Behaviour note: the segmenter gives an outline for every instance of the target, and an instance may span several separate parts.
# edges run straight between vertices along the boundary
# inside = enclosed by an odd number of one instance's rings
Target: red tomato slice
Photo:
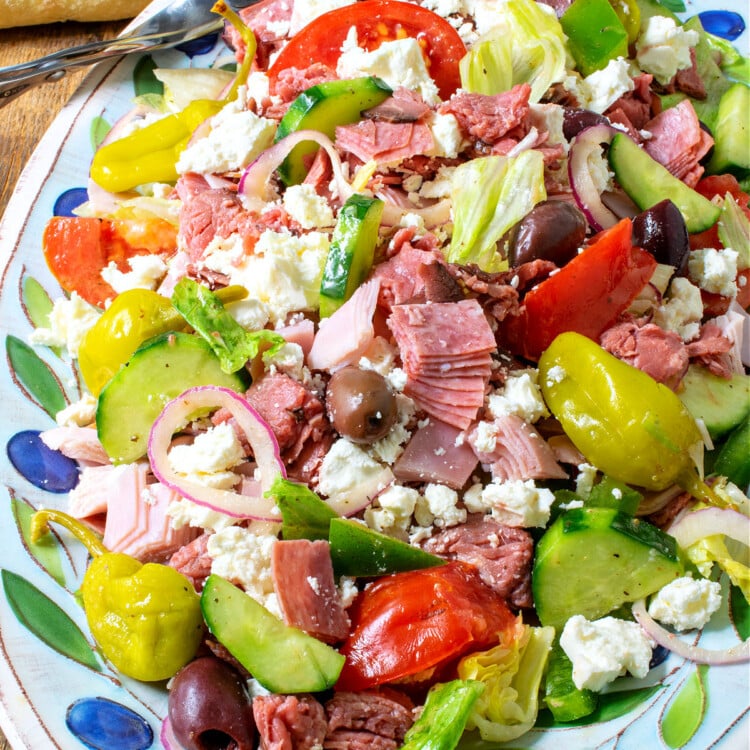
[[[314,60],[335,69],[342,45],[351,27],[356,27],[360,46],[373,51],[384,42],[407,37],[416,38],[422,47],[430,74],[439,89],[441,98],[446,99],[460,86],[459,61],[466,53],[466,48],[455,29],[444,19],[435,13],[418,5],[394,0],[361,0],[350,5],[323,14],[298,32],[282,50],[268,71],[272,92],[280,71],[289,68],[307,69]]]
[[[513,626],[515,618],[501,598],[482,582],[475,568],[459,562],[452,562],[442,566],[386,576],[378,580],[359,595],[350,614],[352,621],[351,635],[341,649],[346,660],[336,689],[358,691],[420,673],[430,668],[442,666],[471,651],[488,647],[499,640],[498,634]]]
[[[628,306],[649,280],[656,265],[656,259],[644,249],[631,245],[632,222],[628,219],[624,219],[613,227],[597,235],[592,244],[558,271],[533,288],[525,295],[520,315],[507,318],[501,327],[499,334],[511,351],[535,361],[560,332],[574,331],[595,340]]]
[[[176,228],[163,219],[117,220],[77,217],[55,217],[47,223],[43,236],[43,250],[48,266],[64,290],[70,292],[76,291],[84,300],[95,306],[104,307],[106,301],[116,296],[116,292],[101,276],[101,271],[113,260],[123,272],[129,270],[127,259],[135,255],[155,253],[167,257],[173,255],[176,249]]]

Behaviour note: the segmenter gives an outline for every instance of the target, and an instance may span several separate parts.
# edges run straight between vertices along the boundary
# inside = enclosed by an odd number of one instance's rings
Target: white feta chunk
[[[652,644],[638,624],[612,617],[605,617],[595,621],[589,621],[581,615],[576,615],[567,620],[560,638],[560,645],[573,664],[572,679],[577,688],[600,691],[609,683],[628,672],[636,678],[644,678],[648,672],[652,653]]]
[[[511,373],[502,387],[494,391],[488,398],[488,407],[490,414],[495,417],[514,415],[519,417],[531,425],[543,417],[549,416],[549,412],[544,402],[538,382],[538,372],[535,368],[520,371]]]
[[[244,527],[233,526],[212,534],[208,539],[207,552],[212,559],[211,572],[225,578],[242,587],[246,593],[256,600],[277,617],[283,618],[274,589],[271,562],[272,549],[278,539],[273,535],[268,534],[256,535]]]
[[[29,344],[38,345],[53,347],[65,347],[72,358],[77,358],[80,346],[84,337],[88,331],[98,320],[100,316],[100,311],[86,302],[74,290],[69,298],[60,298],[55,301],[48,317],[48,327],[38,327],[29,336]]]
[[[56,413],[55,418],[56,423],[60,426],[77,427],[82,427],[87,426],[95,422],[98,401],[94,396],[89,393],[84,393],[78,401],[72,403],[60,411]]]
[[[653,322],[665,329],[678,333],[684,341],[691,341],[699,335],[700,325],[703,315],[703,304],[700,289],[684,277],[674,277],[670,285],[669,295],[664,303],[655,309]]]
[[[605,111],[624,94],[634,90],[634,83],[630,73],[630,66],[628,61],[622,57],[610,60],[605,68],[596,71],[585,77],[578,85],[578,94],[582,98],[581,105],[585,108],[601,114]]]
[[[168,453],[168,459],[171,469],[191,481],[211,487],[232,488],[240,478],[230,469],[245,461],[244,451],[234,431],[229,423],[223,423],[210,428],[205,432],[199,433],[192,444],[175,445]]]
[[[365,511],[364,518],[369,527],[379,532],[388,534],[397,531],[405,532],[408,528],[420,493],[415,489],[393,484],[377,497],[377,505],[369,508]]]
[[[504,482],[493,482],[484,487],[481,494],[481,505],[487,510],[491,510],[491,515],[500,522],[509,526],[522,527],[543,527],[547,525],[554,496],[549,489],[536,487],[534,480],[511,480]],[[473,500],[474,504],[479,504],[475,496]]]
[[[662,587],[651,600],[648,610],[650,616],[662,623],[671,626],[680,631],[703,628],[721,605],[721,588],[720,583],[703,578],[695,579],[689,576],[683,576]]]
[[[351,4],[356,0],[294,0],[289,30],[289,36],[294,35],[304,27],[325,13]]]
[[[127,272],[120,271],[115,262],[111,261],[101,272],[101,276],[118,294],[133,289],[142,289],[155,290],[167,271],[167,266],[164,260],[157,254],[134,255],[127,260],[131,270]]]
[[[335,223],[333,212],[327,200],[316,192],[313,186],[308,184],[299,184],[288,187],[283,196],[283,205],[292,218],[298,222],[305,229],[311,229],[332,227]]]
[[[640,36],[636,42],[636,60],[643,71],[653,74],[656,80],[662,84],[668,84],[678,71],[691,66],[690,48],[695,46],[699,40],[698,31],[686,30],[672,19],[665,16],[655,15],[646,20]]]
[[[738,270],[738,253],[732,249],[701,248],[690,252],[688,259],[688,271],[690,279],[701,288],[706,291],[728,297],[735,297],[737,293],[736,279]]]
[[[337,63],[337,75],[341,78],[352,78],[364,76],[377,76],[393,89],[402,86],[419,93],[428,104],[437,104],[440,100],[436,84],[427,71],[421,47],[417,39],[410,37],[384,42],[376,50],[368,51],[358,46],[356,30],[353,26],[342,47],[342,53]]]
[[[439,528],[446,528],[464,523],[467,517],[467,512],[465,508],[459,508],[457,504],[459,499],[458,492],[444,485],[430,483],[425,486],[424,493],[417,502],[415,509],[415,519],[420,526],[426,527],[433,524]]]

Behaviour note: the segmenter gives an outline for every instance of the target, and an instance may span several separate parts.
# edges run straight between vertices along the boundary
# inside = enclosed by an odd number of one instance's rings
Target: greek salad
[[[720,608],[727,592],[750,601],[750,321],[750,63],[730,43],[652,0],[356,0],[267,0],[239,11],[218,0],[227,53],[214,68],[154,69],[160,92],[142,96],[98,143],[89,171],[88,199],[72,215],[50,218],[41,241],[45,260],[64,292],[29,343],[65,350],[86,387],[41,439],[81,466],[65,510],[39,509],[32,519],[35,540],[57,524],[74,534],[92,555],[79,592],[90,631],[104,657],[127,678],[164,685],[170,693],[160,741],[170,750],[494,747],[523,739],[545,712],[557,726],[594,721],[602,701],[626,677],[645,678],[669,650],[698,664],[724,665],[750,660],[750,640],[711,650],[689,640]]]

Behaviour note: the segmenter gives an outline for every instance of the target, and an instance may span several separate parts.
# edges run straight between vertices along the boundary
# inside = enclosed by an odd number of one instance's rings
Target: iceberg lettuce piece
[[[738,254],[737,268],[741,271],[750,267],[750,221],[736,202],[731,194],[727,193],[723,201],[723,205],[718,224],[718,235],[724,247],[734,249]]]
[[[474,263],[486,272],[495,272],[508,268],[504,251],[498,252],[497,243],[507,231],[525,216],[537,203],[546,199],[543,156],[539,151],[527,150],[514,157],[490,156],[473,159],[458,166],[453,173],[451,194],[454,224],[451,242],[447,255],[448,262],[462,264]]]
[[[461,88],[474,93],[494,94],[509,90],[514,84],[529,83],[532,89],[530,102],[538,102],[550,86],[565,79],[568,54],[565,35],[554,12],[549,12],[533,0],[509,0],[505,3],[498,4],[495,13],[496,23],[472,48],[460,62]]]
[[[462,659],[458,666],[458,674],[461,679],[480,681],[486,688],[477,700],[466,729],[478,728],[483,741],[502,742],[516,739],[533,727],[537,717],[539,702],[539,689],[556,631],[551,627],[531,627],[522,623],[519,618],[514,629],[510,628],[504,632],[498,645],[486,651],[473,654]]]

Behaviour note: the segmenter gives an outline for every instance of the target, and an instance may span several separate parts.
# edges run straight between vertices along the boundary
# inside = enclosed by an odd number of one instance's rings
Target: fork
[[[60,80],[69,68],[92,65],[105,59],[124,56],[136,52],[156,50],[175,46],[223,29],[224,19],[211,11],[215,0],[174,0],[121,37],[111,40],[101,40],[61,50],[31,61],[11,66],[0,68],[0,108],[33,86]],[[233,0],[232,7],[238,10],[253,4],[260,0]]]

